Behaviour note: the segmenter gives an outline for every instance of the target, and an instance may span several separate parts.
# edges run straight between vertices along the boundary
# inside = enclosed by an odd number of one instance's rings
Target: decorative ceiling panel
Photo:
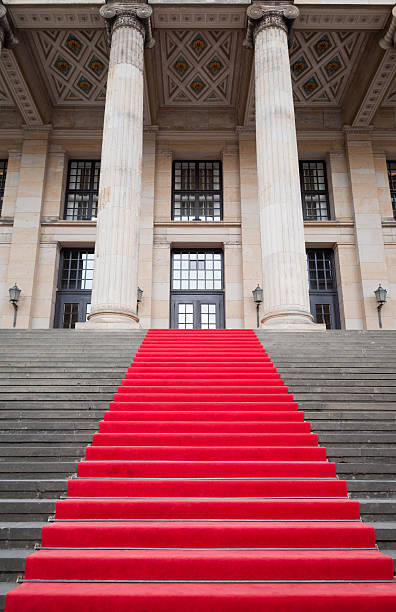
[[[240,32],[231,30],[168,30],[159,32],[163,82],[163,103],[167,106],[179,106],[183,105],[194,106],[231,106],[234,102],[236,94],[235,88],[236,78],[241,62],[237,60],[242,48],[242,43]]]
[[[355,70],[360,53],[369,36],[364,32],[315,32],[307,31],[301,32],[295,31],[291,52],[291,65],[295,105],[314,106],[327,105],[340,106],[343,97],[351,77]]]
[[[53,104],[57,106],[62,106],[87,104],[104,105],[108,62],[104,31],[102,30],[91,29],[74,31],[68,30],[44,30],[31,32],[36,50],[43,68],[42,72],[47,78]]]

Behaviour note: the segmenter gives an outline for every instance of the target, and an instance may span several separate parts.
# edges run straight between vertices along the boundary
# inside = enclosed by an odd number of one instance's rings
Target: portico
[[[375,329],[378,323],[374,292],[381,281],[390,294],[382,313],[384,329],[396,328],[396,305],[391,294],[396,282],[396,256],[393,169],[396,158],[395,81],[392,4],[385,2],[350,8],[343,4],[271,2],[181,5],[165,2],[133,3],[117,2],[33,7],[18,1],[6,3],[0,89],[3,123],[0,127],[0,168],[4,168],[3,202],[0,220],[0,326],[11,326],[13,314],[6,289],[17,281],[22,290],[17,325],[23,327],[79,327],[97,329],[214,325],[235,328],[256,327],[256,309],[251,291],[259,284],[264,289],[259,323],[268,330],[324,328]],[[137,310],[137,287],[144,291]],[[32,192],[34,167],[40,169]]]

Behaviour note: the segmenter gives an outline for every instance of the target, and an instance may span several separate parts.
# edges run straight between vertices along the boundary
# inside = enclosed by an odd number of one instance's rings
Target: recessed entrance
[[[94,249],[63,249],[61,253],[60,268],[56,301],[54,326],[57,328],[74,329],[77,322],[85,322],[90,311],[91,301],[91,294],[93,277],[94,253]]]
[[[315,322],[325,324],[327,329],[340,329],[340,319],[336,277],[334,259],[334,252],[330,249],[307,249],[307,258],[309,279],[311,312]]]
[[[170,316],[171,328],[186,329],[220,329],[225,327],[224,298],[224,275],[223,252],[218,249],[207,250],[187,249],[177,249],[171,252],[171,283]]]

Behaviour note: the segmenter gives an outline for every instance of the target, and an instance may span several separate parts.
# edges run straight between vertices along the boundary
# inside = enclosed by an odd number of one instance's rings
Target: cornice
[[[172,229],[177,227],[192,228],[214,228],[241,227],[241,222],[234,222],[220,221],[216,222],[198,221],[169,221],[165,222],[154,222],[154,227],[164,227]]]
[[[219,2],[214,5],[205,3],[201,4],[175,1],[169,3],[149,1],[153,9],[153,28],[244,28],[246,21],[246,7],[250,2],[231,3],[227,0],[226,2]],[[44,29],[59,28],[103,29],[104,25],[98,10],[105,2],[86,2],[82,7],[76,2],[69,1],[63,5],[23,4],[7,4],[7,9],[15,26],[21,29]],[[383,30],[386,26],[389,15],[389,6],[365,6],[361,4],[357,7],[339,5],[331,6],[327,3],[320,6],[298,4],[301,14],[295,25],[295,29],[304,30],[341,30]]]

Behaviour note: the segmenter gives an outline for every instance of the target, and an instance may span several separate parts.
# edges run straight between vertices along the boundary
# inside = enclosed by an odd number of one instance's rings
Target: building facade
[[[14,312],[7,290],[16,282],[21,290],[16,323],[17,328],[74,328],[76,324],[97,328],[178,328],[256,327],[256,307],[252,293],[258,284],[264,289],[259,324],[270,329],[319,329],[314,323],[334,329],[379,329],[375,291],[380,283],[389,293],[382,311],[383,329],[396,329],[396,14],[393,1],[343,2],[271,2],[151,0],[147,3],[125,2],[4,0],[0,8],[0,328],[13,327]]]

